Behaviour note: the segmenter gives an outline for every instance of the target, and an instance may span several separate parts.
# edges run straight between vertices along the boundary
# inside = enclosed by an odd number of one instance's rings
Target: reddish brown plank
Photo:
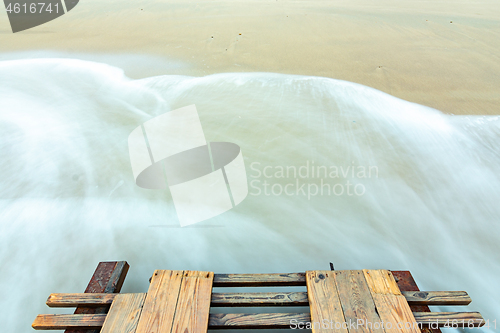
[[[124,261],[113,262],[100,262],[97,267],[84,293],[119,293],[123,284],[129,268],[128,262]],[[109,310],[109,306],[103,307],[79,307],[75,310],[74,314],[104,314]],[[99,330],[92,330],[70,329],[64,333],[99,333]]]

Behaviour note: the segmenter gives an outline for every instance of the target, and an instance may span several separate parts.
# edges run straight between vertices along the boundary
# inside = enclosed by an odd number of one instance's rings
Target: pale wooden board
[[[208,326],[212,287],[214,275],[214,272],[188,271],[184,271],[184,275],[178,300],[172,329],[172,333],[206,333]]]
[[[380,294],[402,295],[402,294],[391,272],[387,270],[366,270],[366,268],[363,272],[365,276],[368,285],[372,293]]]
[[[303,329],[310,320],[310,313],[226,313],[211,313],[209,319],[209,329],[284,329],[297,328],[298,324]]]
[[[144,304],[141,316],[138,323],[136,333],[170,333],[171,331],[181,284],[183,277],[183,271],[157,270],[153,275]]]
[[[100,333],[135,333],[146,295],[144,292],[139,294],[118,294],[115,298],[106,317],[104,324]]]
[[[274,328],[290,328],[299,323],[304,327],[306,323],[311,321],[310,313],[214,313],[209,315],[209,329],[219,329],[240,328],[251,329]],[[79,328],[80,329],[99,329],[103,324],[107,314],[65,314],[61,315],[38,315],[32,325],[35,330],[55,330]],[[415,312],[414,316],[419,324],[425,326],[430,324],[434,325],[437,323],[439,327],[445,327],[445,325],[452,325],[455,319],[458,327],[466,327],[471,326],[478,327],[482,326],[486,323],[480,313],[476,312]]]
[[[272,273],[270,274],[215,274],[213,285],[215,287],[248,287],[271,286],[306,286],[305,273]]]
[[[93,329],[99,329],[103,324],[105,320],[106,314],[59,314],[57,315],[38,315],[32,325],[35,330],[61,330],[70,328]]]
[[[375,304],[365,278],[362,270],[347,270],[345,271],[337,271],[331,272],[334,274],[338,292],[349,333],[383,333],[384,329],[380,318],[376,311]],[[350,324],[355,322],[355,326]]]
[[[464,291],[401,291],[410,305],[467,305],[471,303],[471,299],[468,294]]]
[[[100,306],[111,305],[114,299],[117,294],[109,293],[94,293],[96,294],[88,293],[53,293],[47,298],[46,304],[50,307],[66,307],[89,306],[95,307]]]
[[[381,320],[384,322],[384,329],[386,333],[421,333],[417,323],[405,298],[402,294],[391,272],[386,270],[363,270],[364,275],[371,292],[376,308]]]
[[[308,306],[309,304],[307,294],[306,292],[260,292],[256,293],[212,293],[211,304],[212,307],[252,307],[259,306],[257,307],[266,306]]]
[[[260,293],[212,293],[211,307],[256,306],[308,306],[307,292],[262,292]],[[117,294],[107,293],[52,293],[45,303],[50,307],[75,307],[80,306],[93,307],[110,306]],[[467,305],[472,301],[466,291],[401,291],[410,305]]]
[[[480,327],[485,325],[485,320],[479,312],[415,312],[414,315],[417,321],[424,326],[429,326],[433,327],[437,324],[438,327],[447,327],[447,326],[452,328],[457,327]]]
[[[325,333],[329,332],[346,333],[348,332],[343,324],[345,320],[337,290],[335,279],[335,275],[333,271],[306,271],[306,282],[310,307],[311,321],[313,325],[312,332],[315,333]],[[324,322],[327,323],[326,327],[320,324]],[[340,323],[336,327],[335,323]]]

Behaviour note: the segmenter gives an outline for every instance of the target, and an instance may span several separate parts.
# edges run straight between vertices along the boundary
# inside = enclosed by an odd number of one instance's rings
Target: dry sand
[[[367,85],[403,99],[432,107],[451,114],[500,114],[500,7],[497,0],[485,1],[456,0],[452,1],[370,0],[342,1],[198,1],[194,2],[170,1],[111,1],[83,0],[69,13],[51,22],[23,32],[12,34],[5,10],[0,10],[0,52],[3,58],[21,56],[10,52],[42,50],[67,54],[118,55],[125,57],[131,54],[147,55],[162,61],[136,65],[125,70],[127,74],[134,77],[168,74],[178,74],[199,76],[223,72],[272,72],[330,77]],[[160,65],[172,62],[177,66]]]

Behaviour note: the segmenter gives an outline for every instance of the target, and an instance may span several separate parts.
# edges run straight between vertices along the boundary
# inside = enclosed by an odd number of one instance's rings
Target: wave
[[[0,62],[0,238],[1,286],[5,292],[0,309],[11,314],[4,326],[12,331],[28,332],[35,314],[49,312],[43,302],[50,292],[77,292],[83,289],[99,260],[127,260],[132,267],[123,291],[146,291],[149,274],[155,269],[190,269],[220,272],[282,272],[327,269],[331,260],[337,269],[410,269],[422,290],[467,290],[474,301],[467,310],[477,310],[492,320],[500,317],[497,281],[500,271],[499,219],[500,185],[500,116],[451,116],[427,107],[411,103],[358,84],[326,78],[265,73],[229,73],[198,77],[168,75],[132,80],[119,67],[73,59],[26,59]],[[180,228],[169,191],[141,189],[134,184],[128,153],[127,138],[132,130],[150,118],[193,103],[197,108],[207,141],[228,141],[240,145],[244,157],[251,194],[233,210],[189,228]]]

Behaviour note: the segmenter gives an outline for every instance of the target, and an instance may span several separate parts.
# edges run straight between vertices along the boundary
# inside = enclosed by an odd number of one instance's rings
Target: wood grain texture
[[[262,306],[308,306],[309,304],[308,298],[306,292],[265,292],[260,293],[212,293],[211,306],[214,307],[238,307],[243,306],[247,307]]]
[[[236,307],[243,306],[247,307],[260,306],[309,306],[306,292],[264,292],[262,293],[212,293],[211,307]],[[401,291],[410,306],[415,305],[467,305],[472,301],[466,291]],[[75,307],[80,306],[91,307],[110,306],[117,294],[112,294],[100,293],[96,294],[74,293],[52,293],[45,303],[50,307]]]
[[[215,274],[213,285],[215,287],[250,287],[273,286],[305,286],[306,284],[305,273],[274,273],[272,274]]]
[[[380,318],[384,323],[384,329],[386,333],[421,333],[420,329],[405,298],[402,294],[391,272],[384,270],[363,270],[364,275],[371,293],[378,313]]]
[[[306,271],[306,280],[311,317],[311,321],[313,324],[312,333],[319,333],[334,332],[345,333],[349,332],[342,325],[335,325],[335,323],[344,323],[345,319],[337,290],[335,279],[335,273],[332,271]],[[322,325],[314,324],[317,323],[322,324],[324,322],[328,323],[326,328]]]
[[[142,293],[143,294],[120,294],[116,296],[107,315],[101,331],[100,333],[135,333],[142,309],[145,300],[146,294]]]
[[[85,293],[119,293],[123,284],[129,268],[127,261],[114,261],[112,262],[100,262],[97,267],[92,277],[85,290]],[[74,313],[77,314],[105,314],[109,309],[109,305],[101,307],[91,307],[81,306],[76,309]],[[70,329],[64,333],[99,333],[99,330],[90,330]]]
[[[141,316],[138,323],[136,332],[139,333],[170,333],[171,331],[181,284],[183,277],[183,271],[157,270],[153,275],[144,304]]]
[[[252,313],[238,313],[228,314],[218,313],[216,314],[210,314],[209,323],[209,329],[284,329],[293,327],[293,325],[300,323],[305,323],[310,321],[310,313],[260,313],[256,314]]]
[[[209,315],[209,329],[235,329],[240,328],[255,329],[290,328],[291,324],[311,322],[311,318],[309,313],[262,313],[256,314],[234,313],[218,313]],[[79,314],[70,314],[68,315],[39,315],[32,326],[38,330],[51,330],[72,328],[91,329],[100,329],[106,318],[106,314],[89,314],[85,315]],[[480,313],[476,312],[415,312],[414,317],[419,325],[426,326],[437,323],[439,328],[447,325],[451,325],[456,319],[458,327],[467,326],[470,320],[472,326],[479,327],[484,325],[484,320]]]
[[[420,291],[420,290],[414,279],[412,275],[409,271],[391,271],[398,285],[398,286],[402,293],[406,291]],[[430,312],[429,306],[425,305],[410,305],[410,309],[414,312]],[[442,333],[439,328],[433,328],[421,327],[421,333]]]
[[[117,294],[105,293],[92,294],[78,293],[53,293],[47,298],[46,304],[50,307],[71,307],[84,306],[88,307],[103,306],[110,306]]]
[[[466,305],[470,304],[471,300],[467,292],[463,291],[402,291],[402,293],[410,305],[452,305]]]
[[[372,293],[377,294],[403,295],[402,294],[391,272],[386,270],[363,270],[367,283]]]
[[[59,314],[57,315],[38,315],[32,325],[33,328],[37,330],[52,330],[75,329],[100,329],[104,322],[107,314]]]
[[[212,286],[214,276],[214,272],[190,271],[184,271],[184,275],[181,286],[174,318],[172,329],[172,333],[206,333],[208,326]]]
[[[342,308],[347,325],[349,333],[371,333],[373,332],[380,333],[384,332],[380,318],[376,311],[375,304],[365,278],[362,270],[350,270],[348,271],[337,271],[333,272]],[[356,323],[355,326],[349,324]]]
[[[478,312],[415,312],[413,314],[418,323],[425,326],[429,326],[433,327],[437,322],[437,327],[482,327],[485,323],[483,316]]]

